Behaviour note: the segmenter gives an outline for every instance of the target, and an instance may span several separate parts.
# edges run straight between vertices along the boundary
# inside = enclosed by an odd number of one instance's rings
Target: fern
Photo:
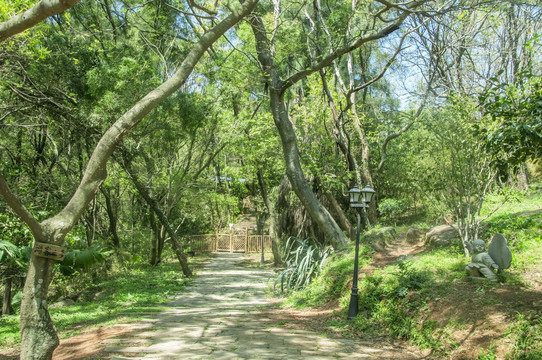
[[[11,243],[10,241],[0,240],[0,263],[5,262],[15,265],[23,269],[26,269],[29,261],[31,252],[31,248],[27,246],[20,247]]]
[[[87,269],[94,265],[104,262],[106,258],[112,254],[113,250],[106,250],[98,246],[94,246],[83,250],[68,250],[63,260],[59,264],[59,271],[64,275],[70,276],[80,269]]]

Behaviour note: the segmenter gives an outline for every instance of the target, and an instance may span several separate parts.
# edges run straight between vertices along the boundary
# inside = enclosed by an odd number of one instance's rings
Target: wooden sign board
[[[51,259],[58,261],[62,261],[64,257],[66,252],[66,248],[59,246],[51,244],[38,242],[34,242],[33,250],[33,254],[40,257]]]

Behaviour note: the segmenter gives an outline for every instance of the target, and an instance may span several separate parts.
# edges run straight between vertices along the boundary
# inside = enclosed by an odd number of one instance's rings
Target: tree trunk
[[[24,288],[21,306],[20,329],[21,327],[21,350],[20,359],[45,360],[51,360],[54,349],[59,345],[59,340],[47,309],[47,294],[51,279],[54,260],[39,257],[32,255]]]
[[[124,161],[122,165],[127,173],[131,178],[136,188],[141,196],[152,209],[157,216],[160,222],[164,227],[171,238],[172,246],[181,266],[183,273],[186,277],[191,277],[192,273],[188,265],[187,257],[183,250],[178,237],[174,230],[171,227],[168,220],[159,207],[155,199],[150,196],[148,191],[141,183],[135,174],[126,156],[124,156]]]
[[[108,215],[110,228],[110,233],[112,237],[112,244],[116,249],[120,249],[120,240],[117,231],[117,225],[118,219],[117,215],[116,210],[113,206],[110,193],[109,188],[101,187],[101,191],[104,196],[106,204],[106,210]]]
[[[283,263],[282,257],[280,253],[280,240],[277,235],[276,228],[276,220],[274,208],[269,198],[266,185],[263,176],[263,172],[261,168],[257,172],[259,186],[261,191],[263,200],[269,214],[269,234],[271,238],[272,244],[272,249],[274,261],[274,266],[281,266]]]
[[[151,253],[150,264],[155,267],[161,261],[161,257],[158,254],[158,244],[160,236],[160,230],[156,222],[154,212],[149,205],[149,220],[152,231],[151,246]]]
[[[352,227],[343,210],[340,205],[335,198],[333,194],[329,191],[325,189],[323,189],[324,194],[329,202],[331,206],[331,207],[335,212],[339,220],[339,222],[343,228],[348,234],[352,234]]]
[[[8,266],[5,273],[4,286],[4,290],[2,302],[2,310],[1,315],[9,315],[13,313],[11,304],[12,282],[12,274],[10,270],[10,266],[8,264]]]
[[[284,94],[272,88],[270,92],[271,109],[276,127],[278,129],[282,144],[286,167],[286,173],[294,191],[301,202],[313,220],[324,233],[327,237],[335,250],[339,250],[347,246],[349,242],[348,238],[342,231],[328,211],[318,200],[305,178],[301,164],[294,130],[288,115],[284,101]]]

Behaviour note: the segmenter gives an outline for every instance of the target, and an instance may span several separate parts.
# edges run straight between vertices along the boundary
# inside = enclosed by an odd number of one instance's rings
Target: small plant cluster
[[[398,218],[406,213],[407,207],[405,201],[398,199],[389,198],[381,200],[378,204],[378,209],[381,215],[382,216],[390,220],[391,222],[396,223]]]
[[[324,246],[310,239],[301,240],[295,237],[290,237],[286,243],[284,256],[286,267],[282,272],[275,283],[275,288],[279,281],[281,292],[296,290],[306,287],[310,282],[320,271],[325,261],[332,251],[332,249]]]
[[[415,311],[424,305],[419,296],[409,296],[412,292],[422,290],[429,282],[429,275],[423,271],[416,269],[411,261],[399,261],[396,268],[390,268],[386,271],[378,271],[366,277],[361,283],[360,292],[361,315],[356,319],[355,326],[361,330],[376,330],[371,328],[380,327],[388,329],[389,334],[395,337],[406,339],[417,337],[425,338],[424,334],[417,334],[416,324],[411,319],[410,312]],[[425,324],[424,332],[431,324]]]
[[[507,335],[512,339],[511,351],[507,355],[507,359],[512,360],[519,360],[542,359],[542,314],[524,314],[518,313],[516,320],[507,331]]]
[[[354,264],[354,251],[338,256],[332,256],[320,273],[310,284],[302,290],[290,293],[288,298],[287,305],[299,308],[307,306],[319,306],[339,298],[350,291]],[[359,261],[360,267],[364,267],[371,259],[370,255],[371,249],[366,244],[361,244],[359,251]]]

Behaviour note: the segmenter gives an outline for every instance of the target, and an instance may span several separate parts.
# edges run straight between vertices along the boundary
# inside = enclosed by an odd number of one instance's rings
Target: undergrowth
[[[69,337],[87,328],[108,325],[122,321],[137,321],[145,314],[159,311],[164,308],[160,306],[168,301],[177,292],[182,291],[190,280],[183,277],[178,263],[162,263],[154,268],[149,265],[135,265],[130,269],[126,269],[110,276],[106,279],[86,288],[85,292],[79,296],[85,301],[79,301],[72,305],[49,309],[50,315],[61,338]],[[0,349],[7,349],[12,348],[20,342],[19,321],[19,315],[0,316]]]
[[[321,306],[326,303],[337,301],[340,309],[328,320],[327,328],[348,337],[385,336],[406,340],[422,349],[430,349],[436,357],[448,356],[462,344],[453,337],[454,332],[471,327],[471,319],[467,317],[444,318],[437,323],[430,312],[439,309],[432,304],[439,299],[454,299],[454,289],[466,290],[467,285],[474,292],[473,297],[483,305],[491,308],[500,304],[496,291],[502,284],[485,284],[473,287],[465,271],[466,260],[461,244],[446,248],[430,249],[410,259],[360,276],[359,286],[359,315],[352,321],[345,319],[350,297],[353,262],[353,252],[340,256],[333,256],[317,278],[305,289],[291,293],[285,302],[286,306],[301,308]],[[481,237],[488,242],[495,233],[502,233],[507,238],[513,254],[512,267],[500,278],[509,286],[521,288],[529,285],[523,278],[529,271],[542,272],[542,212],[535,211],[542,208],[542,191],[529,193],[513,192],[512,195],[498,194],[490,196],[483,213],[487,214],[508,195],[508,201],[486,221]],[[518,314],[516,320],[506,333],[509,343],[506,359],[513,360],[542,359],[542,319],[533,315]],[[481,349],[477,358],[487,360],[501,358],[502,354],[497,357],[497,349],[493,344],[485,349]],[[369,263],[371,250],[368,245],[362,245],[360,270]],[[458,298],[457,307],[466,306],[470,298]]]
[[[328,262],[319,275],[307,286],[303,289],[293,292],[289,295],[286,303],[290,306],[298,308],[320,306],[326,303],[334,300],[341,296],[351,285],[354,265],[354,251],[352,250],[346,254],[336,255],[331,256]],[[359,251],[360,256],[359,261],[359,266],[362,267],[368,264],[371,259],[369,255],[372,250],[367,246],[361,245]]]

